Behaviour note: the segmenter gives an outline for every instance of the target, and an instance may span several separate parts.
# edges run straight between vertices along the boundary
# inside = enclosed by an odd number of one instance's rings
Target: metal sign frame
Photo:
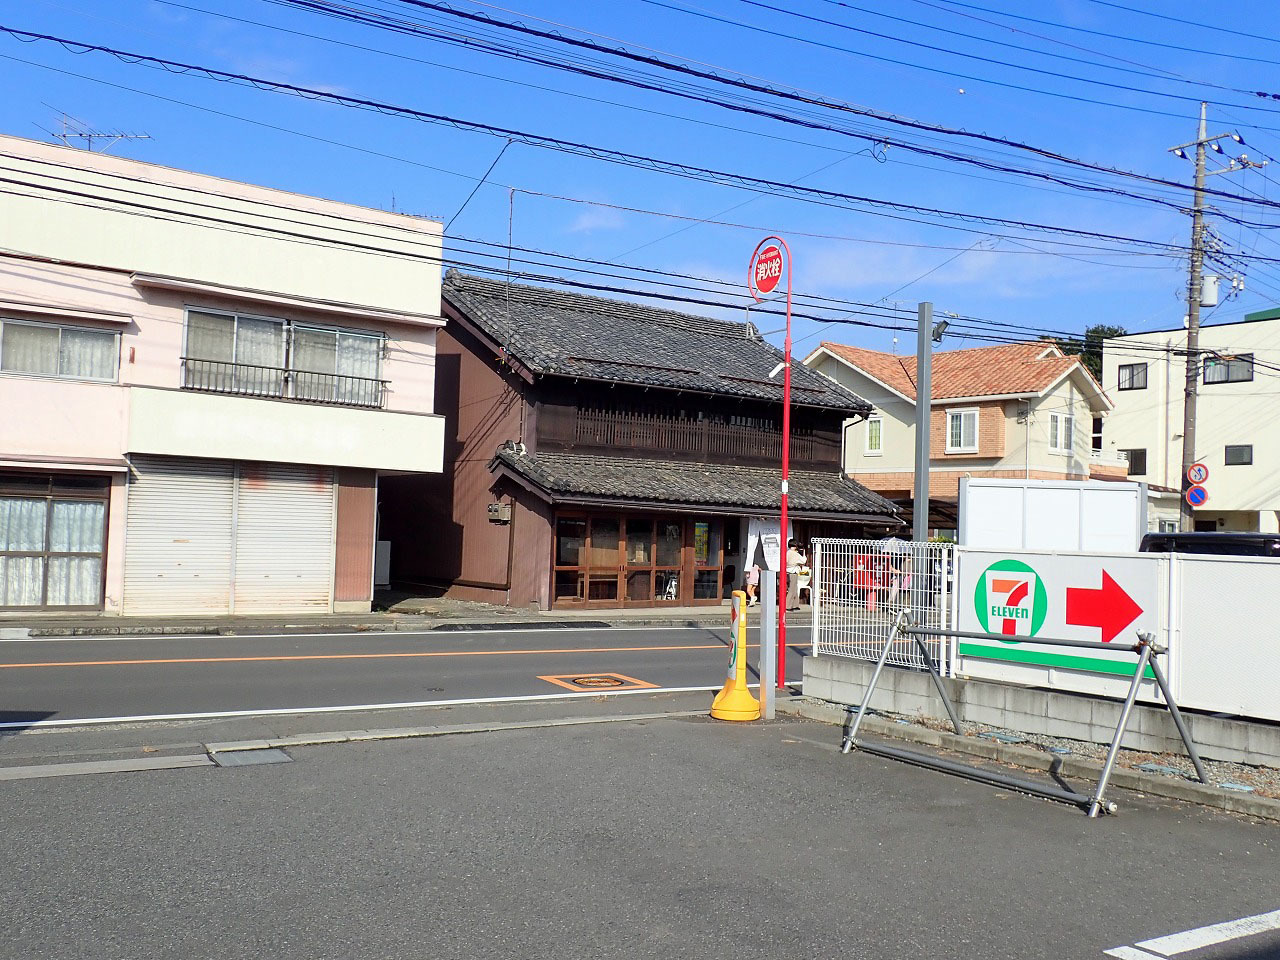
[[[890,651],[901,636],[909,637],[923,648],[923,637],[930,636],[1001,640],[1003,635],[978,632],[913,627],[908,612],[904,611],[896,619],[855,715],[850,707],[841,747],[841,753],[849,753],[855,746],[867,752],[962,776],[979,781],[1078,806],[1086,810],[1090,818],[1116,811],[1117,805],[1106,798],[1106,791],[1143,677],[1150,667],[1163,695],[1165,704],[1184,743],[1200,782],[1209,783],[1205,769],[1157,657],[1168,649],[1157,645],[1152,634],[1140,632],[1135,643],[1125,646],[1092,641],[1037,637],[1037,642],[1053,646],[1098,649],[1126,649],[1138,654],[1138,661],[1104,765],[1092,795],[1087,796],[1074,791],[882,744],[869,744],[858,740],[857,734]],[[934,664],[929,660],[929,671],[957,735],[963,735],[963,728]]]

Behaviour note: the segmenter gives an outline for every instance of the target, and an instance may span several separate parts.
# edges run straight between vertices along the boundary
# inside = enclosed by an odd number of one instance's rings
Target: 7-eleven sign
[[[1014,560],[1003,560],[991,565],[979,578],[975,590],[975,604],[976,612],[985,632],[1011,636],[1034,636],[1044,623],[1047,611],[1047,591],[1038,574],[1027,564]]]

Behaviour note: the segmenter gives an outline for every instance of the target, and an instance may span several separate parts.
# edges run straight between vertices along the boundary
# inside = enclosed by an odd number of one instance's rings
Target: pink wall
[[[76,318],[66,321],[74,325],[121,330],[120,384],[179,389],[186,306],[290,319],[320,326],[385,333],[389,338],[383,364],[383,378],[390,381],[387,410],[415,413],[433,413],[435,364],[434,360],[435,328],[375,321],[315,311],[264,305],[225,297],[135,287],[128,272],[45,263],[0,257],[0,300],[12,303],[31,303],[127,314],[134,318],[128,323],[110,323]],[[16,317],[35,320],[55,318],[3,310]],[[66,386],[66,380],[44,381]]]

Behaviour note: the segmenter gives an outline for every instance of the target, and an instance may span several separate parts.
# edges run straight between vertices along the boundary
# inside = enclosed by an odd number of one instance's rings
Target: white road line
[[[304,714],[316,714],[449,706],[546,701],[638,694],[648,694],[719,691],[723,685],[709,685],[609,691],[605,690],[514,696],[329,706],[143,715],[0,723],[0,729],[25,729],[82,726],[154,721],[198,720]]]
[[[613,632],[647,631],[652,632],[700,631],[717,630],[712,626],[625,626],[613,627],[605,625],[588,627],[564,627],[556,626],[478,629],[442,629],[342,631],[322,633],[224,634],[189,633],[173,634],[112,635],[0,638],[0,646],[11,643],[52,643],[78,641],[97,642],[151,640],[240,640],[342,638],[376,636],[435,637],[537,633],[548,634],[568,630],[585,633],[606,631]],[[727,631],[729,627],[727,619],[723,627]]]
[[[1105,955],[1116,958],[1119,960],[1161,960],[1156,955],[1130,946],[1122,946],[1104,951]]]
[[[1177,933],[1141,942],[1137,946],[1167,956],[1172,956],[1197,949],[1280,929],[1280,909],[1271,912]]]

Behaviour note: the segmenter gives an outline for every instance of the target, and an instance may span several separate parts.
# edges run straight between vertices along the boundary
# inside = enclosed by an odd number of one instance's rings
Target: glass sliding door
[[[588,548],[588,576],[587,601],[617,607],[619,600],[619,583],[621,571],[621,520],[616,517],[597,517],[590,518]]]
[[[723,567],[723,552],[722,521],[714,518],[695,519],[690,524],[692,534],[693,602],[719,602],[721,597],[721,579]]]
[[[654,535],[655,527],[653,518],[627,518],[625,522],[626,580],[625,602],[641,605],[650,605],[654,598]]]

